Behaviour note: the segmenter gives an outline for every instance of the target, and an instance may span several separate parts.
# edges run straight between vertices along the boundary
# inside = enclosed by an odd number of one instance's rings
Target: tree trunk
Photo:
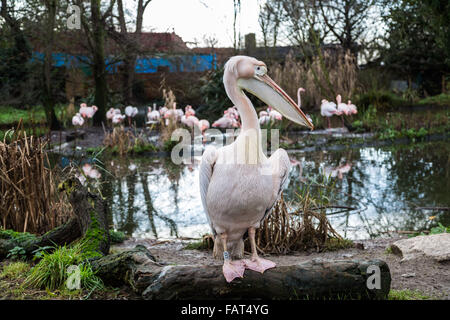
[[[54,31],[56,15],[56,1],[52,0],[48,0],[44,2],[47,10],[47,18],[45,27],[45,31],[44,66],[44,84],[43,105],[45,110],[47,122],[51,130],[60,130],[60,123],[56,117],[54,108],[55,106],[55,101],[53,96],[52,87],[52,79],[51,75],[52,69],[52,59],[54,36]]]
[[[110,244],[109,230],[107,220],[107,206],[104,200],[100,196],[91,193],[76,179],[68,179],[59,186],[60,191],[66,192],[74,212],[74,216],[64,224],[34,239],[19,243],[14,238],[4,239],[0,239],[0,260],[4,259],[8,254],[10,250],[17,246],[22,247],[25,251],[25,255],[29,258],[33,258],[33,251],[41,247],[52,246],[60,246],[72,243],[82,237],[86,244],[86,248],[93,252],[97,252],[103,255],[108,255]]]
[[[168,263],[158,263],[146,248],[141,245],[134,249],[101,258],[93,262],[93,266],[100,278],[107,284],[115,286],[128,285],[145,299],[289,299],[320,299],[339,298],[382,299],[387,297],[390,289],[391,278],[388,265],[380,260],[365,261],[359,260],[343,260],[331,261],[318,259],[288,266],[281,266],[268,270],[263,274],[249,270],[245,271],[244,278],[234,280],[230,283],[225,282],[222,272],[222,265],[187,266],[168,265]],[[373,271],[368,270],[368,266],[377,266],[380,270],[380,289],[368,289],[367,282]]]
[[[98,111],[94,114],[94,125],[99,125],[106,120],[107,91],[107,75],[106,71],[104,47],[105,37],[105,31],[100,9],[100,0],[91,0],[91,14],[93,33],[93,63],[94,61],[93,69],[95,88],[94,104],[98,107]]]

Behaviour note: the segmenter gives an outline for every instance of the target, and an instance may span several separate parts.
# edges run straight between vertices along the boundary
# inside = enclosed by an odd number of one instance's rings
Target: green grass
[[[6,230],[0,229],[0,239],[14,240],[17,244],[19,244],[26,241],[35,240],[37,237],[33,234],[26,232],[18,232],[8,229]]]
[[[186,245],[183,249],[188,250],[205,250],[209,249],[208,246],[208,245],[205,241],[201,240],[197,241],[195,241],[190,243]]]
[[[432,299],[432,297],[425,295],[420,292],[419,291],[406,289],[400,290],[391,289],[388,296],[388,300],[427,300]]]
[[[16,279],[24,277],[29,271],[31,267],[28,263],[21,261],[15,261],[17,262],[12,262],[4,266],[2,271],[0,274],[0,279],[3,278],[8,278],[13,280]]]
[[[349,248],[353,247],[353,241],[346,239],[330,238],[326,240],[324,248],[324,251],[334,251]]]
[[[409,237],[422,236],[427,235],[431,235],[445,233],[450,233],[450,226],[446,227],[441,223],[438,223],[438,225],[430,229],[429,232],[418,232],[411,235],[409,235]]]
[[[45,113],[43,107],[36,107],[30,110],[20,109],[15,108],[8,106],[0,106],[0,124],[11,124],[16,123],[22,118],[25,123],[33,121],[33,122],[37,123],[45,121]]]
[[[450,94],[448,94],[442,93],[442,94],[434,96],[432,96],[422,99],[418,102],[418,104],[425,105],[435,105],[446,106],[450,106]]]
[[[357,96],[357,101],[356,99],[357,104],[362,110],[366,110],[370,105],[374,106],[378,110],[395,110],[403,106],[408,105],[408,101],[402,97],[397,95],[392,92],[385,90],[371,90],[361,94]]]

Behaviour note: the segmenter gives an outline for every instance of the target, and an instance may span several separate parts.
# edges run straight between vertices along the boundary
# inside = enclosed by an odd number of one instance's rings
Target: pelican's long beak
[[[239,78],[237,83],[239,87],[253,94],[270,106],[272,106],[284,116],[294,122],[312,129],[315,129],[313,125],[300,108],[287,94],[284,90],[283,90],[266,74],[260,76],[256,76],[252,78]]]

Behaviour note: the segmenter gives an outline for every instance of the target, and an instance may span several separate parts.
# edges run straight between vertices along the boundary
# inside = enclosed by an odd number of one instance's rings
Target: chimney
[[[256,47],[256,38],[255,33],[250,33],[245,35],[245,51],[249,54],[255,51]]]

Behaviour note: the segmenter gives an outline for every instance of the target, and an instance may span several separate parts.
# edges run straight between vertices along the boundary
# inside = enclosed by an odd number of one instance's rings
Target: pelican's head
[[[248,91],[263,101],[268,105],[272,106],[284,116],[294,122],[312,129],[314,128],[313,124],[308,119],[297,104],[267,75],[267,67],[265,63],[254,58],[245,56],[234,56],[228,60],[225,66],[224,77],[224,84],[231,82],[236,81],[238,88]]]

